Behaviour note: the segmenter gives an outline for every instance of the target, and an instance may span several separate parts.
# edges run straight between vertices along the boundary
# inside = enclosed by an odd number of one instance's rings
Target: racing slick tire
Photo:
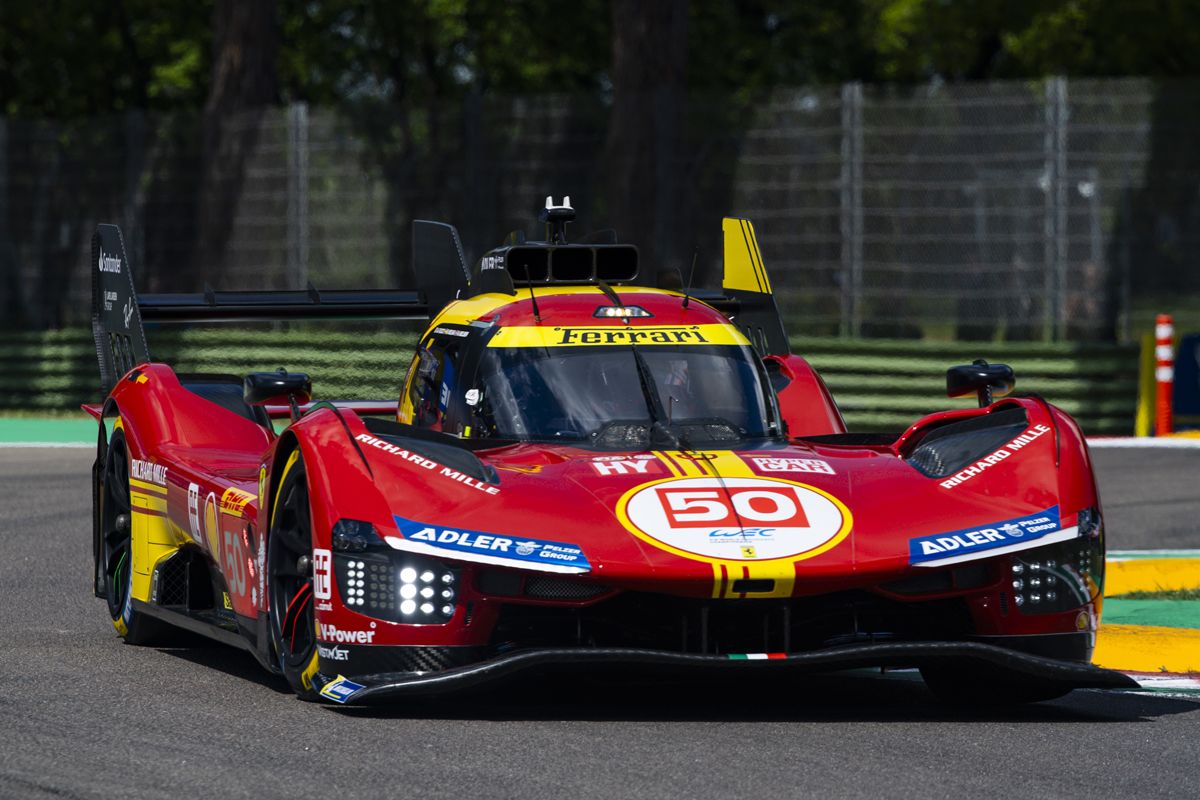
[[[100,500],[101,537],[97,566],[113,625],[126,643],[137,645],[149,643],[164,632],[165,627],[162,623],[135,610],[132,604],[132,508],[129,478],[130,464],[124,433],[118,421],[107,447],[97,495]]]
[[[291,688],[302,700],[318,700],[318,690],[312,682],[318,666],[312,572],[312,522],[305,469],[300,450],[295,450],[286,463],[272,510],[267,559],[267,585],[271,643],[281,671]]]
[[[1002,706],[1026,704],[1056,699],[1072,692],[1072,687],[1063,683],[1007,673],[995,669],[979,668],[961,664],[938,664],[921,666],[920,673],[927,687],[943,704],[971,708],[992,708]]]

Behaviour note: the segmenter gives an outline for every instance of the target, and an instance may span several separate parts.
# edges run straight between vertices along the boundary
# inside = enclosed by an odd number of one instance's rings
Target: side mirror
[[[1011,367],[1004,364],[990,364],[982,359],[978,359],[971,364],[952,367],[946,372],[947,393],[948,397],[960,397],[973,393],[977,395],[980,407],[988,407],[994,397],[1001,397],[1010,393],[1015,386],[1015,376]]]
[[[246,404],[253,405],[281,404],[286,403],[291,407],[293,421],[299,417],[298,405],[309,402],[312,394],[312,381],[306,373],[290,373],[281,368],[275,372],[250,373],[244,378],[243,395]]]

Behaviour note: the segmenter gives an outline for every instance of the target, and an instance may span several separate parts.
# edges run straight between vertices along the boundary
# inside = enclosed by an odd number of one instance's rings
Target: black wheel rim
[[[113,437],[108,448],[104,468],[101,521],[102,539],[101,552],[108,606],[111,616],[115,619],[122,614],[130,590],[131,550],[131,504],[129,488],[127,455],[123,436],[118,432]],[[118,524],[118,518],[123,515],[130,520],[129,527],[123,531]]]
[[[272,524],[269,543],[270,615],[277,649],[283,665],[290,667],[302,667],[310,660],[315,646],[315,633],[311,565],[312,539],[307,486],[302,469],[298,465],[281,488],[278,509]]]

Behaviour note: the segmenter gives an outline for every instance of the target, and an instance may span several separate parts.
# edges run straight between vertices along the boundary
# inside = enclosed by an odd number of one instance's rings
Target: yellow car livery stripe
[[[133,489],[163,495],[167,495],[167,487],[161,486],[141,480],[130,478],[130,484]]]
[[[153,495],[131,489],[130,496],[132,508],[136,510],[162,514],[167,513],[167,503],[165,498],[157,495]]]
[[[540,347],[638,345],[749,345],[748,340],[734,326],[716,323],[687,326],[630,326],[618,325],[596,326],[514,326],[501,328],[489,341],[489,347]]]
[[[723,288],[766,294],[772,294],[771,287],[761,256],[753,226],[748,220],[725,218],[722,224],[724,239],[724,265]]]
[[[795,563],[788,561],[738,562],[726,561],[715,561],[712,565],[714,576],[713,598],[767,598],[790,597],[793,592],[795,581]],[[758,579],[773,581],[772,589],[765,592],[734,592],[734,582],[743,579],[753,580]]]

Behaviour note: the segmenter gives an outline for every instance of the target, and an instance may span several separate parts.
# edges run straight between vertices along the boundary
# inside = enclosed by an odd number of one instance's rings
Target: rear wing
[[[722,289],[689,289],[688,294],[710,305],[730,318],[731,322],[741,329],[761,356],[771,355],[786,356],[790,354],[789,341],[772,290],[752,224],[748,219],[724,218],[722,223],[723,231],[723,268]]]
[[[215,291],[207,288],[203,292],[137,295],[131,266],[119,227],[108,224],[98,225],[92,239],[92,326],[103,392],[108,393],[124,373],[151,360],[142,322],[195,323],[248,322],[312,319],[429,319],[467,286],[468,274],[457,232],[451,225],[419,221],[413,225],[414,269],[419,290],[319,290],[311,285],[300,291]]]

